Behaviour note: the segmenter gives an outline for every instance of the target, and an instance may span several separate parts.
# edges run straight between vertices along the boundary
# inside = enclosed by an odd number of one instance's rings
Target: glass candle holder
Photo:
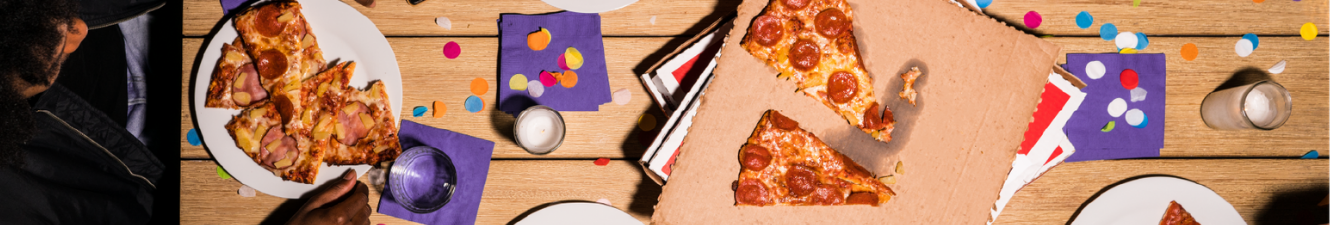
[[[1264,80],[1249,84],[1213,92],[1206,96],[1201,106],[1201,116],[1206,125],[1214,129],[1225,130],[1257,129],[1264,130],[1271,130],[1282,126],[1291,115],[1291,97],[1286,89],[1281,85],[1269,80]]]
[[[514,138],[519,146],[523,148],[531,154],[542,155],[550,153],[559,147],[564,140],[565,132],[565,123],[560,113],[549,107],[540,105],[527,108],[518,115],[514,124]]]

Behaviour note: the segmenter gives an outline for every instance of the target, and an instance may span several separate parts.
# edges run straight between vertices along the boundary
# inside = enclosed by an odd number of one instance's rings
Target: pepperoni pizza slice
[[[218,61],[212,75],[205,102],[205,107],[233,109],[238,109],[266,101],[269,93],[259,85],[259,76],[248,54],[244,50],[243,44],[238,37],[233,43],[222,45],[222,56]]]
[[[244,110],[233,118],[225,127],[236,142],[237,146],[259,165],[285,180],[313,184],[314,180],[323,161],[323,149],[310,148],[309,138],[298,133],[288,135],[289,129],[282,126],[277,107],[269,102]]]
[[[1175,201],[1171,201],[1169,206],[1166,211],[1163,218],[1160,221],[1159,225],[1200,225],[1182,206]]]
[[[235,26],[249,53],[253,58],[264,88],[270,92],[288,92],[292,97],[299,93],[302,80],[317,73],[326,66],[319,47],[309,25],[301,12],[301,6],[294,1],[274,1],[255,6],[237,15],[234,20]]]
[[[853,32],[854,13],[844,0],[772,0],[760,15],[755,18],[741,44],[751,54],[779,71],[778,77],[796,80],[800,92],[821,102],[843,116],[846,121],[872,136],[878,141],[889,142],[895,122],[890,109],[880,110],[872,89],[872,78],[864,68]]]
[[[876,206],[888,202],[895,193],[857,163],[828,146],[815,136],[799,127],[798,123],[782,115],[778,111],[768,110],[762,117],[753,133],[739,152],[739,159],[741,167],[738,180],[735,184],[735,205],[756,206],[789,206],[861,204]]]

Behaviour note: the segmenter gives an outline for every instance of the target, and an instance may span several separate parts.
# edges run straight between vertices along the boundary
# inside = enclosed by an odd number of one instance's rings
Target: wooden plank
[[[1170,175],[1185,178],[1206,186],[1228,201],[1249,224],[1290,224],[1298,219],[1295,215],[1303,210],[1314,210],[1313,206],[1327,195],[1328,169],[1326,159],[1233,159],[1211,160],[1191,159],[1173,160],[1126,160],[1079,162],[1060,165],[1017,193],[993,224],[1062,224],[1069,220],[1074,212],[1092,196],[1106,187],[1122,180],[1147,174]]]
[[[1265,1],[1259,4],[1252,1],[1233,1],[1215,0],[1193,1],[1141,1],[1139,6],[1133,8],[1130,1],[1086,1],[1035,0],[1031,1],[994,1],[984,12],[1013,26],[1026,28],[1023,17],[1030,11],[1035,11],[1042,16],[1042,24],[1033,32],[1060,36],[1069,35],[1099,36],[1099,27],[1106,23],[1113,23],[1119,31],[1143,32],[1149,35],[1241,35],[1247,33],[1262,35],[1298,35],[1302,24],[1310,22],[1320,28],[1319,33],[1323,38],[1330,30],[1326,29],[1330,23],[1326,0],[1278,1]],[[1076,25],[1076,14],[1085,10],[1093,16],[1094,24],[1087,29],[1082,29]]]
[[[386,36],[494,36],[498,33],[496,21],[502,13],[539,14],[557,12],[562,10],[538,1],[508,0],[467,1],[449,0],[430,0],[414,6],[405,1],[377,1],[375,8],[366,8],[350,0],[341,0],[370,19]],[[696,0],[672,0],[668,1],[640,1],[620,9],[600,14],[602,33],[607,36],[657,36],[692,35],[701,31],[711,21],[717,19],[727,12],[732,12],[740,1]],[[216,0],[184,0],[183,34],[187,36],[205,36],[221,22],[223,14],[221,6]],[[437,26],[434,20],[438,17],[446,17],[452,22],[452,29],[448,30]]]
[[[633,161],[615,160],[606,166],[595,166],[591,160],[498,160],[491,162],[488,176],[475,224],[501,224],[508,223],[527,211],[547,203],[562,201],[595,201],[602,198],[610,201],[615,208],[626,211],[639,220],[648,223],[661,188],[643,175],[639,166]],[[257,224],[264,220],[283,222],[303,203],[298,200],[291,200],[260,193],[255,197],[241,197],[236,192],[243,184],[233,179],[221,179],[215,174],[216,163],[210,160],[183,160],[181,164],[181,224]],[[379,190],[371,186],[369,201],[375,212],[370,218],[373,224],[411,224],[415,223],[378,213]],[[360,178],[361,182],[367,182],[366,176]]]

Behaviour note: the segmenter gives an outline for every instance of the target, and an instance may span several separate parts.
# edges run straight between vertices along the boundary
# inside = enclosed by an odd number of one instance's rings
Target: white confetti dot
[[[1092,61],[1086,64],[1085,70],[1087,75],[1092,79],[1096,79],[1096,80],[1101,78],[1105,75],[1106,71],[1105,65],[1099,61]]]
[[[529,94],[533,97],[538,98],[542,96],[544,91],[544,85],[538,80],[532,80],[528,82],[527,90]]]
[[[1139,38],[1132,32],[1120,32],[1114,40],[1118,49],[1131,48],[1136,48]]]
[[[1130,91],[1131,95],[1131,102],[1138,102],[1143,101],[1145,100],[1147,95],[1147,91],[1142,88],[1138,86]]]
[[[1235,45],[1235,52],[1241,57],[1246,57],[1250,55],[1254,50],[1253,44],[1250,40],[1246,39],[1240,39]]]
[[[446,17],[437,17],[435,23],[439,26],[445,29],[450,30],[451,30],[452,26],[450,19]]]
[[[607,205],[612,205],[610,201],[608,199],[602,198],[600,199],[599,199],[595,202],[601,203]]]
[[[651,23],[649,24],[655,25],[656,23],[656,18],[658,17],[654,16],[651,16],[649,22]]]
[[[1125,117],[1126,122],[1130,125],[1134,127],[1140,128],[1145,119],[1145,115],[1142,110],[1136,109],[1132,109],[1127,111]]]
[[[1270,68],[1269,69],[1268,71],[1272,74],[1279,74],[1283,72],[1285,68],[1286,64],[1286,60],[1282,60]]]
[[[627,90],[629,89],[623,88],[619,89],[612,93],[612,98],[615,103],[619,105],[624,105],[628,103],[631,99],[631,92]]]
[[[1110,115],[1115,118],[1120,117],[1127,109],[1127,105],[1126,101],[1121,98],[1116,98],[1108,105],[1107,110]]]
[[[246,185],[241,187],[238,190],[238,194],[243,197],[255,197],[256,195],[256,190]]]

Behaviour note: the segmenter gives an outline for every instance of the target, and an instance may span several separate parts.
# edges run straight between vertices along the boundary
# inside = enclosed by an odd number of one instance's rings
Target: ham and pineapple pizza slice
[[[277,107],[272,104],[265,103],[251,108],[247,108],[233,118],[225,127],[236,142],[237,146],[259,165],[285,180],[309,184],[313,183],[323,159],[323,150],[310,147],[309,138],[298,134],[292,135],[282,131],[290,129],[282,126]]]
[[[815,136],[799,127],[798,123],[782,115],[777,110],[767,110],[745,145],[739,150],[739,160],[741,167],[738,180],[734,186],[736,205],[753,206],[791,206],[860,204],[875,206],[888,202],[895,193],[857,163],[828,146]]]
[[[243,43],[238,37],[233,43],[228,44],[224,43],[222,49],[222,56],[218,61],[212,75],[205,102],[205,107],[233,109],[238,109],[266,101],[269,93],[260,86],[258,73],[249,56],[245,51]]]
[[[294,1],[283,0],[266,3],[252,7],[236,16],[234,20],[235,27],[246,46],[248,52],[253,58],[264,88],[272,92],[299,92],[301,81],[323,70],[325,62],[312,30],[301,12],[301,6]]]
[[[324,160],[332,164],[350,165],[359,164],[371,164],[394,159],[402,152],[397,135],[398,128],[383,81],[370,81],[366,91],[354,90],[347,95],[347,101],[336,111],[335,118],[331,119],[334,123],[335,137]]]
[[[762,13],[754,19],[740,45],[754,56],[780,72],[779,77],[796,80],[800,92],[821,102],[841,115],[850,124],[859,128],[879,141],[889,142],[895,122],[890,109],[880,110],[872,89],[872,79],[864,68],[853,32],[852,22],[854,13],[844,0],[772,0]]]

